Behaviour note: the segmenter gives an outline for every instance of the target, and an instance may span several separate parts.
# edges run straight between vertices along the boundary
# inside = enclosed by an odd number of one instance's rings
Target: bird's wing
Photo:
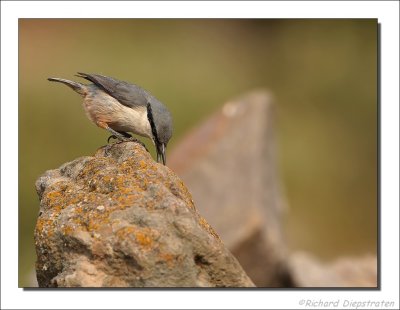
[[[87,79],[102,89],[110,95],[116,99],[122,104],[128,107],[132,108],[136,108],[140,106],[146,107],[148,102],[148,93],[143,89],[139,86],[122,81],[109,77],[107,77],[102,75],[81,73],[79,71],[77,76]]]

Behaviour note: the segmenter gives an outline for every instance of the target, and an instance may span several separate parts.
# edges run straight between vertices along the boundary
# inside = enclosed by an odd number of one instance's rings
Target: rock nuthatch
[[[138,86],[106,76],[95,74],[78,73],[76,76],[81,77],[93,83],[88,85],[60,78],[48,78],[49,81],[61,82],[67,85],[84,98],[83,103],[84,109],[89,119],[99,127],[108,130],[115,137],[122,141],[130,140],[131,135],[127,132],[150,138],[153,142],[156,148],[157,156],[157,161],[166,164],[166,147],[172,135],[172,118],[170,113],[164,105],[147,91]]]

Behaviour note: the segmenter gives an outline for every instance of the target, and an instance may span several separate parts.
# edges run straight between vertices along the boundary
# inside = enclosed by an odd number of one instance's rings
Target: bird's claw
[[[112,135],[108,137],[107,142],[108,144],[110,141],[110,139],[119,139],[114,135]]]
[[[149,151],[146,147],[146,146],[143,142],[136,138],[130,135],[123,138],[117,137],[116,135],[112,135],[108,137],[107,142],[109,144],[111,139],[116,139],[119,141],[116,141],[108,146],[111,147],[112,145],[113,144],[115,144],[123,142],[135,142],[141,145],[145,148],[148,153]],[[109,149],[108,147],[106,151]]]

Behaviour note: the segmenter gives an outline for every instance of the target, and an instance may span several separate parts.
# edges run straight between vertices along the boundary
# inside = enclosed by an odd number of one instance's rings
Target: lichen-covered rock
[[[82,157],[63,165],[59,169],[48,171],[36,181],[36,187],[40,200],[40,211],[35,230],[35,243],[38,258],[36,268],[38,282],[40,287],[226,287],[243,287],[254,286],[237,261],[221,242],[217,234],[197,212],[189,192],[182,182],[169,168],[156,163],[140,144],[132,142],[124,142],[101,148],[91,157]]]

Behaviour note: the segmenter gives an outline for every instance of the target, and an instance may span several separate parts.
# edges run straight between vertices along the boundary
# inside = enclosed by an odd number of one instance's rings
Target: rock
[[[289,266],[294,286],[297,287],[377,287],[377,261],[376,256],[366,255],[363,257],[342,257],[332,262],[326,263],[320,261],[310,254],[303,252],[298,252],[291,255],[289,259]]]
[[[156,163],[140,144],[132,142],[124,142],[101,148],[92,156],[79,158],[63,165],[58,169],[48,171],[37,180],[36,187],[40,200],[40,210],[35,231],[35,241],[37,256],[36,270],[39,287],[249,287],[254,286],[233,255],[228,251],[212,228],[196,210],[191,195],[181,180],[167,167]]]
[[[264,91],[255,91],[227,103],[218,111],[189,133],[172,151],[169,157],[169,166],[181,177],[192,193],[198,209],[216,230],[223,241],[236,257],[255,284],[264,287],[286,287],[290,285],[290,277],[287,270],[286,261],[287,252],[282,225],[282,217],[285,210],[285,203],[280,192],[280,183],[277,171],[273,125],[273,101],[271,95]]]

